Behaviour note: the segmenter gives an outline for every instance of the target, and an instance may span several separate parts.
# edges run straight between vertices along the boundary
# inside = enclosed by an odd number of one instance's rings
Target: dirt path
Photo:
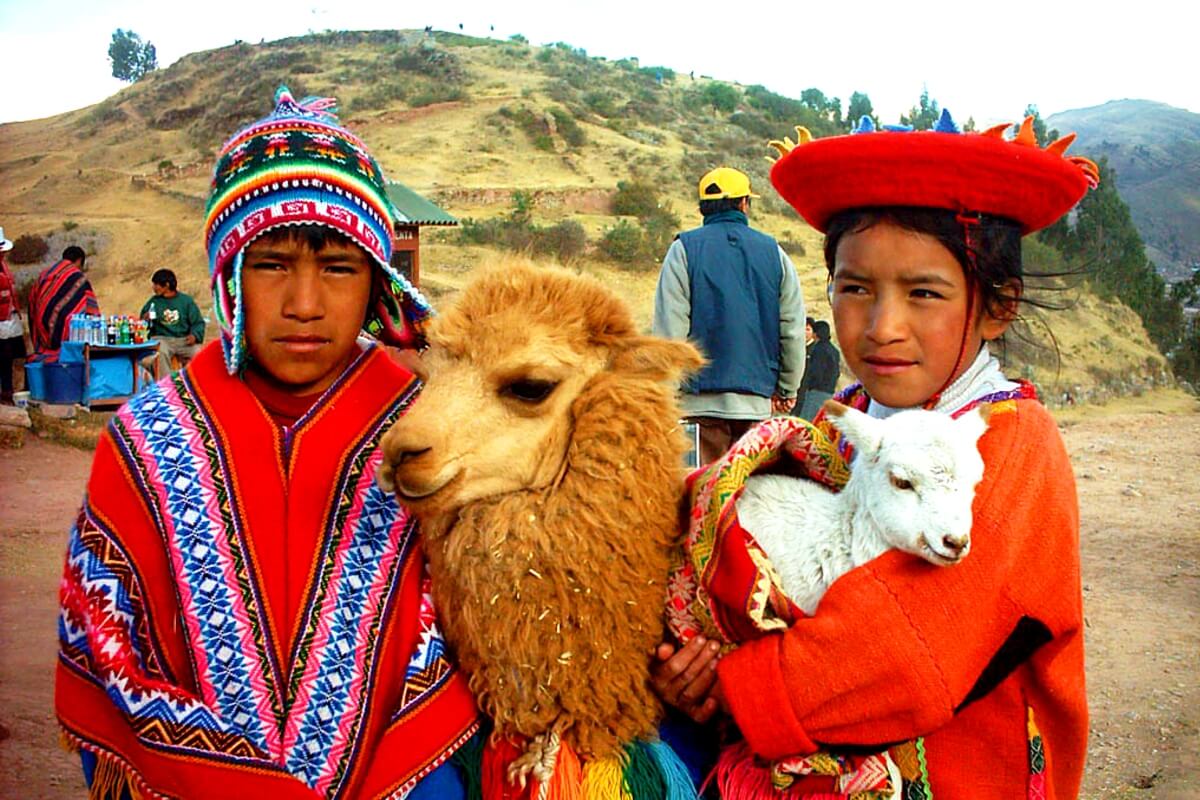
[[[1075,464],[1081,503],[1089,685],[1093,730],[1083,797],[1089,800],[1182,800],[1200,797],[1200,487],[1200,411],[1183,414],[1127,413],[1068,421],[1063,432]],[[29,438],[25,449],[0,451],[0,726],[0,792],[0,798],[20,797],[35,800],[78,800],[85,797],[74,759],[58,749],[51,707],[55,639],[56,589],[65,537],[80,497],[90,459],[89,454]]]
[[[86,797],[77,759],[57,747],[57,729],[52,711],[53,673],[57,643],[57,587],[62,568],[67,534],[76,514],[90,467],[91,454],[27,436],[25,447],[18,450],[0,450],[0,725],[8,735],[0,744],[0,798],[27,798],[31,800],[62,800]]]

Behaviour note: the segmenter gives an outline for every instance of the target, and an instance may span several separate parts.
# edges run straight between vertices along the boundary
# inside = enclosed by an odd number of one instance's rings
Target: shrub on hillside
[[[590,110],[599,115],[605,117],[612,117],[618,114],[619,110],[616,101],[615,95],[611,92],[600,90],[586,92],[583,97],[583,102]]]
[[[35,234],[24,234],[16,238],[13,242],[13,246],[8,255],[8,260],[15,264],[27,264],[39,262],[45,257],[49,250],[49,246],[44,238]]]
[[[619,181],[612,202],[612,213],[621,216],[647,217],[655,213],[659,206],[658,188],[651,183],[637,180],[630,181]]]
[[[606,229],[598,244],[599,251],[607,258],[623,266],[631,266],[640,262],[644,262],[644,238],[641,228],[627,220],[623,219]]]
[[[779,246],[790,256],[795,257],[802,257],[806,255],[806,249],[803,243],[797,240],[783,239],[778,242]]]
[[[563,220],[553,225],[536,229],[534,240],[534,252],[541,254],[553,255],[561,262],[566,263],[582,255],[587,246],[587,236],[581,224],[573,220]]]
[[[553,108],[550,112],[555,121],[558,133],[570,147],[577,148],[586,143],[586,135],[583,129],[569,113],[559,108]]]
[[[465,72],[458,57],[449,51],[433,47],[406,48],[392,59],[392,65],[396,70],[415,73],[441,81],[460,82],[465,78]]]
[[[411,107],[416,108],[444,102],[455,102],[465,100],[467,96],[466,91],[459,87],[437,83],[433,84],[412,97],[408,102]]]
[[[579,223],[573,220],[564,220],[549,226],[539,226],[532,221],[532,198],[524,192],[514,192],[512,209],[507,216],[480,221],[468,218],[463,220],[460,231],[460,240],[465,243],[494,246],[513,251],[550,255],[565,263],[581,255],[585,250],[588,243],[585,231]]]

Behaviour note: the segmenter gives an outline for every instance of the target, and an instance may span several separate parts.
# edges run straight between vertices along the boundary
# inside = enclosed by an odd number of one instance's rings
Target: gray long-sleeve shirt
[[[779,253],[781,274],[779,303],[780,311],[780,370],[775,394],[790,399],[796,395],[804,371],[805,351],[805,308],[796,269],[781,247]],[[682,242],[677,239],[671,245],[664,259],[656,290],[653,332],[657,335],[678,339],[687,339],[691,326],[691,304],[686,252]],[[771,400],[754,394],[720,393],[684,394],[680,401],[687,416],[707,416],[731,419],[765,419],[771,415]]]

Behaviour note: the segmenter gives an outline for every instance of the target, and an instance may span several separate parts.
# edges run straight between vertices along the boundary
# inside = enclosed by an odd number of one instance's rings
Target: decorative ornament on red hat
[[[870,207],[923,207],[996,216],[1017,222],[1024,235],[1048,226],[1070,210],[1089,189],[1098,185],[1099,172],[1095,163],[1083,157],[1064,155],[1075,134],[1065,136],[1043,148],[1037,147],[1032,117],[1026,118],[1014,139],[1003,138],[1011,124],[998,125],[981,133],[963,133],[945,110],[933,130],[915,131],[892,125],[878,131],[866,116],[852,134],[816,139],[804,128],[796,127],[797,139],[770,142],[780,155],[770,173],[771,181],[781,196],[815,228],[824,233],[831,218],[845,210]]]

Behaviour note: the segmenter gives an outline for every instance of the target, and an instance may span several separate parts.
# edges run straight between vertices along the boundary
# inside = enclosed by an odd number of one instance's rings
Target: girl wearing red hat
[[[701,719],[720,704],[731,714],[761,768],[787,788],[774,796],[972,798],[1076,798],[1084,766],[1087,728],[1077,500],[1070,463],[1056,426],[1029,383],[1007,379],[987,347],[1018,317],[1023,288],[1020,237],[1060,219],[1097,180],[1095,164],[1064,155],[1069,138],[1039,149],[1029,119],[1012,141],[1003,137],[1007,125],[981,134],[961,133],[946,114],[932,132],[876,131],[865,122],[854,134],[813,141],[802,128],[799,143],[776,143],[782,154],[770,176],[779,193],[826,237],[825,252],[837,340],[858,381],[837,398],[878,418],[917,406],[957,416],[981,404],[992,404],[990,426],[979,444],[986,470],[976,492],[971,557],[943,569],[906,554],[891,551],[835,581],[813,616],[739,646],[719,661],[712,695],[706,702],[696,689],[713,680],[711,643],[693,642],[664,664],[659,690]],[[889,776],[858,795],[839,779],[817,784],[786,770],[789,760],[823,751],[853,755],[885,752]]]

